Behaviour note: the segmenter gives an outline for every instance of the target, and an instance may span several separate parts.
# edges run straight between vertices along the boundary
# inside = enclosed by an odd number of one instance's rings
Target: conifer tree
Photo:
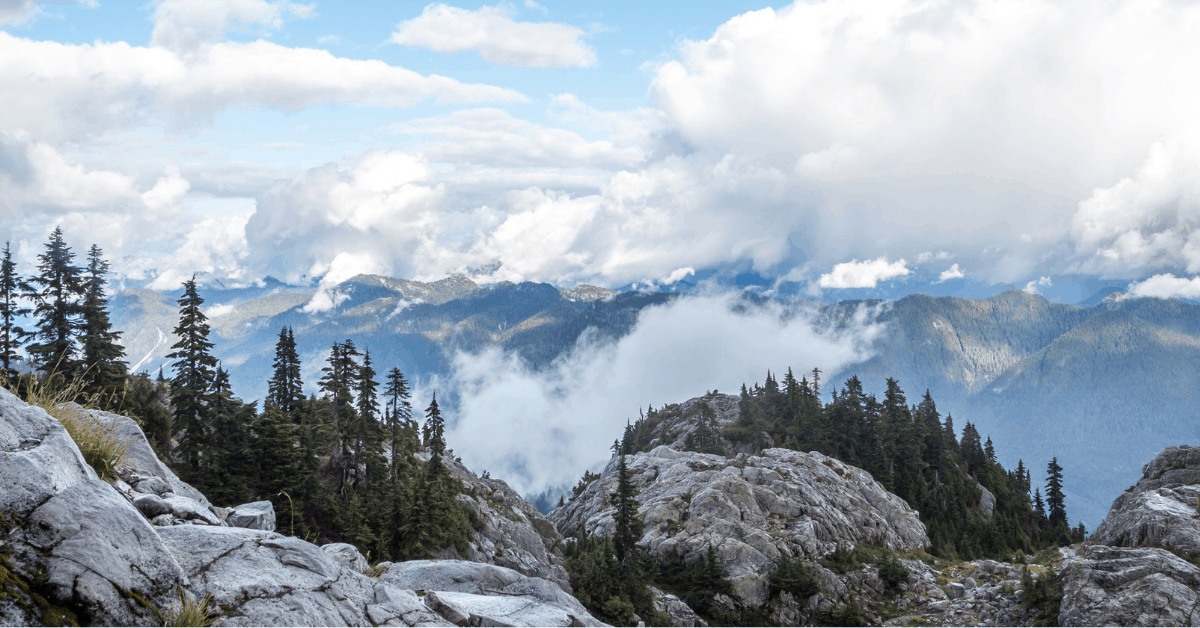
[[[322,391],[327,393],[330,403],[331,422],[330,431],[330,467],[337,471],[339,479],[338,493],[344,497],[351,482],[350,472],[354,458],[355,428],[357,421],[352,390],[359,367],[354,358],[359,355],[351,340],[347,339],[344,343],[334,343],[327,366],[322,369],[324,375],[319,382]]]
[[[24,296],[34,303],[33,314],[36,318],[34,338],[41,341],[27,345],[26,350],[35,366],[44,371],[58,373],[70,380],[77,370],[75,338],[80,328],[81,301],[84,291],[80,268],[74,264],[75,255],[65,242],[61,228],[56,227],[45,246],[45,252],[39,256],[38,274],[30,278]]]
[[[636,556],[637,552],[636,544],[641,538],[644,525],[638,514],[637,490],[632,482],[630,473],[627,467],[624,454],[619,460],[617,490],[610,498],[610,502],[616,509],[614,520],[616,526],[613,538],[615,552],[618,562],[626,563],[628,559]]]
[[[302,449],[297,447],[296,428],[291,418],[275,405],[268,403],[257,426],[257,437],[252,440],[253,458],[258,461],[257,487],[260,499],[268,499],[273,502],[278,518],[277,528],[281,531],[286,530],[289,535],[296,535],[295,501],[286,499],[280,492],[299,496],[299,492],[295,490],[305,471],[301,463]]]
[[[268,386],[267,403],[276,407],[295,424],[300,423],[302,406],[305,400],[301,375],[301,366],[292,329],[288,327],[283,327],[276,345],[275,358],[273,364],[273,374]]]
[[[218,364],[213,380],[208,409],[211,419],[211,427],[201,462],[203,473],[194,480],[202,488],[203,492],[217,503],[245,503],[251,499],[250,489],[259,474],[258,463],[263,461],[251,455],[252,449],[250,426],[255,417],[254,404],[244,404],[233,396],[228,373]]]
[[[104,291],[105,279],[109,265],[98,246],[92,245],[88,254],[88,264],[83,282],[85,291],[82,306],[82,330],[83,376],[87,383],[84,392],[96,395],[106,403],[114,399],[116,391],[123,390],[127,376],[127,363],[123,360],[126,350],[118,343],[121,333],[113,330],[108,314],[108,299]]]
[[[16,271],[16,266],[12,259],[11,245],[7,242],[1,259],[0,257],[0,377],[14,378],[17,376],[16,363],[19,358],[18,350],[22,340],[28,334],[20,327],[15,325],[16,318],[30,314],[30,310],[19,305],[18,299],[22,291],[27,289]]]
[[[437,402],[435,390],[431,403],[426,410],[426,418],[423,435],[425,446],[429,448],[436,454],[440,455],[444,453],[446,445],[444,437],[444,420],[441,415],[440,409]]]
[[[1062,468],[1054,456],[1047,466],[1046,501],[1048,512],[1047,523],[1052,528],[1060,525],[1066,528],[1067,520],[1064,495],[1062,491]]]
[[[387,376],[387,384],[384,392],[387,407],[386,418],[386,428],[388,433],[391,456],[390,474],[395,478],[397,471],[397,465],[401,456],[415,453],[420,443],[414,442],[416,433],[412,431],[412,411],[408,383],[399,368],[393,367]]]
[[[200,458],[207,444],[207,438],[211,429],[210,396],[217,359],[210,354],[213,344],[208,339],[210,328],[201,307],[205,301],[199,296],[194,276],[183,284],[184,294],[177,302],[180,307],[180,321],[173,333],[180,339],[172,346],[173,352],[166,357],[175,360],[171,365],[176,374],[171,380],[171,402],[174,409],[174,427],[183,431],[179,443],[181,462],[193,479],[200,470]]]

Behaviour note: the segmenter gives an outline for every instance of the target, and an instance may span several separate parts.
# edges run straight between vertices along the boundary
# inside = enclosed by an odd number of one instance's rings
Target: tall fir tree
[[[347,339],[344,343],[333,343],[327,366],[321,370],[324,374],[319,383],[321,390],[326,393],[330,403],[330,456],[329,465],[338,475],[338,494],[345,498],[348,490],[353,482],[352,471],[356,471],[354,465],[357,417],[354,405],[353,388],[360,368],[355,358],[360,355],[351,339]]]
[[[403,457],[415,453],[419,447],[413,427],[412,408],[409,400],[411,396],[407,381],[399,368],[393,367],[388,373],[384,393],[386,401],[386,427],[391,455],[390,474],[395,478],[399,462]]]
[[[425,446],[429,448],[436,454],[440,455],[444,453],[446,446],[444,435],[444,420],[441,414],[439,406],[437,402],[435,391],[432,397],[432,401],[426,410],[426,420],[424,426],[423,438]]]
[[[628,559],[635,558],[637,554],[636,543],[641,539],[644,525],[638,514],[638,492],[632,481],[624,455],[621,455],[618,467],[618,483],[616,491],[610,496],[610,504],[616,508],[614,515],[615,528],[613,540],[616,557],[619,562],[626,563]]]
[[[301,376],[301,365],[292,329],[288,327],[282,327],[276,346],[272,377],[268,384],[267,403],[277,408],[296,425],[300,424],[302,407],[305,401]]]
[[[39,255],[38,274],[30,278],[24,296],[34,304],[32,313],[36,320],[33,336],[36,341],[27,346],[26,350],[35,366],[41,370],[60,374],[69,381],[75,375],[78,364],[75,357],[77,334],[81,326],[82,300],[84,288],[80,267],[74,264],[74,254],[64,240],[61,228],[56,227],[45,246],[45,252]]]
[[[17,318],[29,315],[30,309],[21,307],[19,301],[22,291],[27,290],[17,271],[12,256],[10,244],[6,242],[3,255],[0,259],[0,376],[12,379],[18,375],[16,364],[20,357],[18,351],[26,334],[25,330],[16,324]]]
[[[1057,462],[1057,458],[1053,457],[1047,467],[1046,492],[1047,520],[1049,527],[1067,526],[1067,518],[1065,508],[1065,498],[1063,492],[1063,483],[1062,468]]]
[[[201,457],[207,444],[208,435],[211,428],[210,397],[217,361],[210,352],[214,344],[207,339],[211,329],[201,308],[204,300],[199,296],[194,276],[183,284],[184,294],[177,302],[180,307],[180,322],[173,332],[179,339],[172,347],[174,351],[166,357],[175,360],[171,365],[176,374],[171,380],[171,402],[174,409],[174,428],[181,431],[179,442],[180,461],[188,475],[193,478],[199,474]]]
[[[127,364],[123,359],[125,355],[124,347],[119,344],[121,333],[113,331],[108,312],[108,301],[104,287],[107,282],[105,278],[109,265],[103,258],[101,249],[93,244],[88,253],[88,264],[84,278],[84,297],[82,305],[82,376],[87,383],[83,391],[98,398],[101,404],[111,405],[116,403],[116,393],[124,389],[127,376]]]

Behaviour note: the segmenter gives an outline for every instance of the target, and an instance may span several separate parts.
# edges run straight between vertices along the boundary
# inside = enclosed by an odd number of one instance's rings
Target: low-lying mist
[[[735,294],[691,296],[644,309],[631,333],[613,342],[585,332],[573,349],[540,372],[529,367],[519,356],[498,350],[456,355],[449,373],[435,382],[440,388],[456,391],[459,400],[447,442],[472,470],[502,478],[525,496],[575,483],[585,470],[598,470],[610,457],[610,445],[621,436],[626,421],[636,419],[641,408],[685,401],[712,389],[735,394],[743,383],[763,382],[768,369],[782,373],[791,365],[798,375],[815,367],[830,372],[846,364],[867,359],[871,342],[882,330],[873,313],[863,309],[852,324],[836,332],[814,326],[815,313],[774,303],[752,305]]]

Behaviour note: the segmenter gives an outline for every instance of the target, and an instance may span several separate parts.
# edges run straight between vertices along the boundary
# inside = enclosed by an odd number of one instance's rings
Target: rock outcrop
[[[633,481],[639,491],[639,513],[646,525],[640,542],[653,555],[663,556],[675,549],[688,560],[696,559],[711,546],[716,550],[741,602],[757,607],[767,601],[767,576],[783,554],[813,561],[830,553],[838,546],[877,545],[896,552],[925,548],[930,544],[918,515],[901,499],[888,492],[865,471],[817,453],[803,453],[785,449],[767,449],[757,456],[741,454],[734,458],[675,450],[662,445],[649,452],[626,457]],[[611,536],[615,526],[609,496],[615,491],[618,459],[614,458],[598,478],[571,502],[548,515],[563,536],[573,536],[582,529],[591,535]]]
[[[1072,554],[1063,566],[1063,597],[1059,619],[1063,626],[1084,625],[1196,625],[1200,620],[1200,536],[1200,521],[1197,510],[1200,503],[1200,448],[1173,446],[1165,449],[1145,466],[1140,481],[1116,499],[1109,514],[1080,550]]]
[[[561,554],[562,538],[553,524],[534,507],[500,479],[479,477],[448,455],[445,459],[452,475],[464,483],[467,492],[457,495],[458,502],[474,510],[483,526],[475,532],[465,556],[459,556],[453,547],[439,558],[460,558],[475,562],[494,564],[514,570],[528,576],[544,578],[557,584],[569,593],[571,589]]]
[[[117,425],[136,455],[117,469],[121,478],[110,483],[99,480],[59,421],[0,388],[0,578],[0,625],[38,625],[77,622],[88,625],[160,625],[183,593],[197,600],[211,596],[210,608],[220,625],[389,625],[602,625],[554,581],[498,566],[451,560],[388,564],[374,570],[352,545],[332,544],[323,547],[272,532],[274,512],[256,503],[233,509],[214,508],[203,495],[174,476],[156,458],[135,422],[119,415],[92,414],[93,418]],[[262,529],[229,526],[225,520],[241,516]],[[546,548],[539,535],[537,547]]]

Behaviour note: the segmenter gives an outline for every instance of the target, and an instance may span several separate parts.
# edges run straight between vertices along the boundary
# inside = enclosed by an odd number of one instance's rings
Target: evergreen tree
[[[98,246],[92,245],[89,251],[87,273],[84,279],[84,297],[82,305],[82,332],[83,376],[87,383],[84,389],[86,393],[97,396],[104,405],[114,403],[116,392],[124,389],[127,376],[127,363],[123,360],[126,350],[118,343],[121,333],[113,331],[109,318],[107,297],[104,290],[105,278],[109,265]]]
[[[252,440],[253,459],[258,461],[257,485],[259,498],[272,500],[278,519],[277,528],[292,536],[296,534],[295,500],[280,493],[300,495],[296,489],[304,472],[301,457],[304,451],[297,446],[296,428],[291,418],[275,405],[268,404],[257,426],[257,437]]]
[[[172,346],[173,352],[166,357],[175,360],[171,365],[176,374],[171,380],[171,403],[174,409],[174,427],[182,431],[179,441],[180,461],[185,467],[188,478],[194,479],[200,471],[200,459],[205,448],[212,425],[209,409],[210,392],[215,376],[216,358],[210,354],[213,344],[208,339],[210,328],[201,307],[204,301],[198,294],[194,276],[183,284],[184,294],[177,302],[180,307],[180,321],[173,333],[180,339]]]
[[[295,424],[300,423],[302,406],[305,400],[301,375],[301,366],[292,329],[288,327],[282,327],[276,346],[272,377],[268,384],[266,403],[276,407]]]
[[[45,252],[39,256],[38,275],[31,277],[24,296],[34,303],[33,314],[36,318],[34,340],[41,340],[27,346],[26,350],[35,366],[44,371],[60,374],[69,381],[76,373],[76,336],[81,326],[80,318],[84,288],[80,267],[74,265],[74,254],[64,240],[61,228],[56,227],[45,246]]]
[[[17,375],[16,362],[19,358],[18,350],[22,340],[28,334],[20,327],[15,325],[15,319],[29,314],[31,310],[19,306],[18,301],[22,290],[28,290],[17,273],[15,264],[12,259],[10,244],[6,242],[3,256],[0,260],[0,377],[15,379]]]
[[[419,447],[413,427],[412,410],[410,400],[411,394],[406,380],[399,368],[393,367],[387,376],[387,383],[384,393],[386,400],[386,426],[391,454],[390,472],[392,476],[396,476],[399,458],[415,453]]]
[[[336,472],[338,479],[338,494],[345,497],[352,482],[351,471],[356,471],[354,464],[356,438],[354,432],[357,422],[352,391],[359,367],[354,358],[359,355],[351,340],[347,339],[344,343],[334,343],[327,366],[322,369],[324,375],[319,382],[322,391],[326,393],[330,403],[330,455],[329,466]]]
[[[1046,486],[1046,504],[1048,508],[1048,523],[1049,527],[1067,526],[1067,520],[1064,495],[1062,491],[1062,469],[1055,456],[1048,464]]]
[[[624,454],[622,455],[618,467],[618,484],[616,492],[610,497],[610,503],[617,508],[613,516],[616,527],[613,539],[615,552],[618,562],[625,563],[627,559],[636,556],[637,550],[636,544],[641,538],[644,525],[638,514],[637,489],[632,483],[631,476],[627,467]]]
[[[192,481],[215,503],[225,503],[232,504],[245,503],[251,500],[251,488],[259,475],[258,463],[264,461],[251,455],[253,448],[250,427],[256,415],[253,404],[244,404],[233,396],[228,373],[218,365],[213,380],[211,393],[208,399],[211,426],[201,461],[202,473]]]
[[[440,455],[444,453],[446,445],[444,437],[444,422],[437,402],[435,390],[431,403],[426,410],[426,418],[423,436],[425,446],[431,449],[435,454]]]

